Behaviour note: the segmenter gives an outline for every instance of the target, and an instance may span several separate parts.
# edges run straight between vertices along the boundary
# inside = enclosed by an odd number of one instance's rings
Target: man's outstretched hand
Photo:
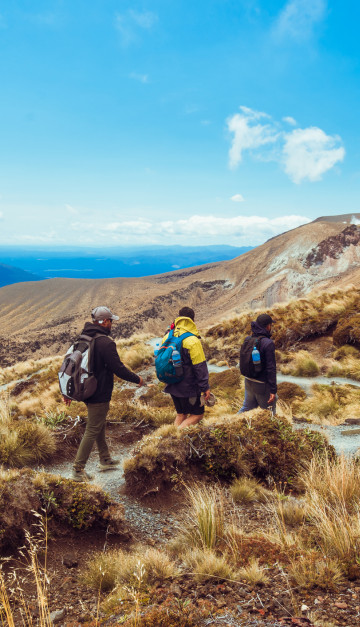
[[[275,400],[275,394],[271,393],[269,398],[268,402],[269,406],[271,403],[272,405]]]
[[[71,405],[72,400],[64,396],[63,395],[63,400],[66,405],[69,406]]]
[[[210,387],[209,390],[208,388],[204,394],[204,399],[206,403],[209,400],[210,396]]]
[[[140,386],[138,387],[145,386],[146,386],[146,383],[143,378],[139,375],[140,380],[138,384]]]

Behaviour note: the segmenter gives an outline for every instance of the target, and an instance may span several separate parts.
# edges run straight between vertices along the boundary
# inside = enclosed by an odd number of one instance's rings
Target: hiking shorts
[[[178,397],[171,395],[175,408],[178,414],[183,414],[200,415],[204,414],[205,406],[200,404],[200,396],[188,398]]]

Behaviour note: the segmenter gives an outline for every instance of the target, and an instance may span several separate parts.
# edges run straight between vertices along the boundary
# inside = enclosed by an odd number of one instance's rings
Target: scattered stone
[[[308,611],[310,609],[309,606],[305,605],[307,604],[302,604],[301,609],[302,612]]]
[[[50,613],[50,619],[53,624],[55,624],[62,621],[65,616],[66,612],[65,608],[61,609],[63,610],[56,610]]]
[[[344,423],[344,424],[355,425],[360,425],[360,418],[347,418]]]
[[[63,556],[63,561],[62,559],[63,565],[67,568],[74,568],[78,566],[78,560],[75,554],[71,553],[70,553]]]
[[[335,601],[334,606],[340,609],[346,609],[348,606],[348,604],[344,602],[336,602]]]
[[[345,436],[349,436],[358,435],[360,434],[360,429],[353,429],[351,430],[345,430],[341,431],[341,435]]]

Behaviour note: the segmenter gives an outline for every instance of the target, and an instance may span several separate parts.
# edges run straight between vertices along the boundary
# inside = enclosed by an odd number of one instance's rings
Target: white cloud
[[[312,34],[315,25],[323,20],[326,14],[327,4],[326,0],[289,0],[279,15],[275,23],[273,31],[277,38],[282,39],[289,37],[296,40],[301,41],[308,39]]]
[[[95,232],[106,241],[134,243],[152,243],[167,244],[170,236],[174,243],[200,244],[221,243],[230,241],[234,244],[242,244],[255,245],[263,243],[268,238],[307,223],[310,221],[306,216],[290,215],[277,218],[271,218],[256,216],[244,216],[226,217],[196,215],[178,220],[161,221],[141,219],[113,222],[106,224],[93,224],[75,223],[71,225],[74,231],[82,231]]]
[[[296,120],[292,117],[290,116],[286,116],[282,118],[284,122],[285,122],[291,125],[292,126],[296,126],[297,124]]]
[[[285,142],[283,150],[285,171],[288,175],[295,183],[299,183],[304,180],[316,181],[321,179],[322,175],[333,167],[338,162],[343,161],[345,154],[345,149],[340,145],[340,139],[335,136],[329,136],[319,128],[315,127],[310,127],[305,129],[296,129],[290,133],[285,135]]]
[[[158,18],[156,14],[150,11],[145,11],[141,12],[132,10],[130,10],[129,15],[136,24],[140,27],[144,29],[150,29],[157,22]]]
[[[143,74],[132,72],[129,76],[130,78],[145,84],[149,83],[149,77],[147,74]]]
[[[239,107],[244,114],[236,114],[227,120],[228,130],[234,134],[229,154],[229,163],[231,168],[236,167],[241,162],[243,150],[252,150],[268,144],[276,142],[278,134],[272,124],[266,124],[254,123],[259,119],[264,117],[268,118],[267,114],[256,112],[246,107]]]
[[[244,202],[244,197],[240,194],[236,194],[231,197],[231,199],[232,201],[237,202]]]
[[[79,213],[79,211],[75,208],[68,204],[65,204],[65,207],[69,213],[69,214],[74,215],[78,215]]]
[[[150,30],[158,20],[157,16],[154,12],[146,11],[141,12],[130,10],[123,14],[117,13],[115,15],[115,27],[118,31],[121,37],[123,46],[127,46],[136,41],[140,30]]]
[[[306,179],[314,182],[321,179],[322,175],[344,159],[345,155],[345,150],[341,143],[341,137],[328,135],[319,127],[297,128],[289,132],[282,130],[280,124],[272,120],[267,114],[254,111],[245,106],[240,107],[242,114],[235,114],[227,120],[228,130],[234,134],[229,152],[229,166],[234,169],[242,160],[244,151],[248,150],[259,159],[266,161],[273,161],[278,162],[293,182],[299,183]],[[288,116],[283,118],[285,122],[294,126],[297,124],[294,118]],[[258,119],[268,118],[268,123],[262,124]]]

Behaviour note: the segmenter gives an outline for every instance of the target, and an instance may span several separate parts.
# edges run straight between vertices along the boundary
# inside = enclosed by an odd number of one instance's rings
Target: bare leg
[[[177,414],[176,419],[175,417],[174,425],[179,427],[186,418],[187,415],[185,414]]]
[[[203,417],[203,414],[199,415],[190,415],[186,418],[179,424],[178,423],[179,428],[184,428],[193,425],[197,424]]]

